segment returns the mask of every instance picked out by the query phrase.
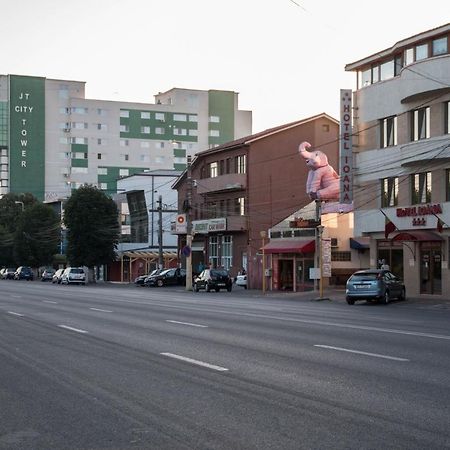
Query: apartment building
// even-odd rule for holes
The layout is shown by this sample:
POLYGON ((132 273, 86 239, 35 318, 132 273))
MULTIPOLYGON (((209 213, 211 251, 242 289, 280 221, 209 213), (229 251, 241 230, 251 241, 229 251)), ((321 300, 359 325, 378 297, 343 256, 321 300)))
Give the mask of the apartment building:
POLYGON ((346 65, 346 70, 357 74, 357 86, 353 94, 354 114, 353 124, 355 236, 370 236, 370 266, 377 267, 384 258, 395 274, 404 278, 408 295, 443 295, 450 290, 449 252, 450 220, 450 58, 449 47, 450 23, 399 41, 389 48, 346 65))
POLYGON ((252 112, 238 110, 238 94, 232 91, 180 89, 176 88, 154 95, 155 103, 136 103, 120 101, 109 101, 85 98, 85 82, 16 75, 0 75, 0 194, 30 192, 40 200, 50 202, 69 197, 72 190, 85 183, 94 184, 109 194, 117 193, 117 179, 147 170, 183 170, 186 166, 186 157, 206 148, 210 148, 251 133, 252 121, 252 112))

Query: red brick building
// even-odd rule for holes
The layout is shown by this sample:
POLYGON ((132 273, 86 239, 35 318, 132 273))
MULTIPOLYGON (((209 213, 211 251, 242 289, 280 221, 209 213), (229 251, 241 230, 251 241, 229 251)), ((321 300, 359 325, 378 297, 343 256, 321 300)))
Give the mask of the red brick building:
MULTIPOLYGON (((324 113, 316 116, 283 125, 212 148, 196 154, 191 165, 192 193, 191 207, 187 209, 187 172, 183 173, 173 186, 178 191, 179 211, 189 211, 194 237, 192 247, 193 273, 198 272, 203 265, 224 266, 234 277, 243 267, 247 271, 249 288, 262 288, 262 241, 261 232, 267 232, 271 227, 310 202, 305 189, 308 170, 305 161, 298 153, 298 145, 305 140, 328 155, 330 165, 338 170, 338 144, 339 122, 324 113)), ((179 243, 180 249, 186 244, 186 235, 180 235, 179 243)))

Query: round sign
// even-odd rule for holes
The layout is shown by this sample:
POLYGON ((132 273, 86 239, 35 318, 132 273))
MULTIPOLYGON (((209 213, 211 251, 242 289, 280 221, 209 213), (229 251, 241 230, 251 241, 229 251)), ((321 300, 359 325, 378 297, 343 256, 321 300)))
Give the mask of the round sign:
POLYGON ((184 246, 181 251, 181 252, 184 256, 189 257, 191 252, 191 248, 188 246, 184 246))
POLYGON ((179 224, 183 224, 185 220, 184 216, 181 216, 181 215, 177 217, 177 221, 179 224))

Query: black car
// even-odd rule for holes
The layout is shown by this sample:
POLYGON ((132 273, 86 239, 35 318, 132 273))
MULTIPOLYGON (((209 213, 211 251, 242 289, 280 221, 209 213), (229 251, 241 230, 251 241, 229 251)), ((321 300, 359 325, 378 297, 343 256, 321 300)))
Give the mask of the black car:
POLYGON ((232 290, 233 280, 230 276, 227 270, 223 269, 204 269, 198 277, 195 278, 193 286, 193 290, 197 292, 201 289, 205 289, 207 293, 212 290, 218 292, 222 289, 226 289, 230 292, 232 290))
POLYGON ((361 270, 354 273, 348 280, 346 284, 346 300, 348 304, 353 305, 358 300, 377 301, 383 304, 388 304, 391 299, 395 298, 399 300, 405 300, 406 296, 405 286, 402 280, 388 270, 382 269, 373 269, 371 270, 361 270))
POLYGON ((41 276, 41 281, 45 282, 46 281, 52 281, 52 279, 55 273, 55 270, 51 268, 46 268, 48 269, 45 269, 41 276))
POLYGON ((24 279, 28 281, 32 281, 34 278, 34 274, 31 268, 26 266, 22 266, 18 267, 14 275, 14 280, 19 280, 24 279))
POLYGON ((2 279, 14 279, 14 277, 16 270, 15 268, 5 268, 2 273, 2 279))
POLYGON ((185 269, 175 268, 170 269, 166 269, 155 275, 149 276, 145 281, 145 286, 156 286, 161 287, 167 285, 184 285, 186 282, 186 273, 185 269))
POLYGON ((148 274, 139 276, 135 278, 134 283, 137 285, 142 287, 145 286, 145 280, 149 277, 154 276, 161 272, 161 270, 160 269, 156 269, 154 270, 148 274))

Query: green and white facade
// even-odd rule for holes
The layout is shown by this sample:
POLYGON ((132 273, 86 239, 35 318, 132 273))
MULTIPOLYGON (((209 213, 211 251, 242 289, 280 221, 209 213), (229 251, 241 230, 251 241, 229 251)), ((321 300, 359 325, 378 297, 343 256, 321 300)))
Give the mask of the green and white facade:
POLYGON ((85 82, 49 79, 41 77, 10 75, 0 75, 0 194, 30 192, 42 201, 53 201, 69 197, 72 190, 85 183, 94 184, 109 194, 117 193, 117 179, 147 170, 183 170, 186 166, 186 156, 252 133, 252 112, 238 110, 238 94, 233 91, 174 89, 155 95, 155 103, 138 103, 85 99, 85 82))

